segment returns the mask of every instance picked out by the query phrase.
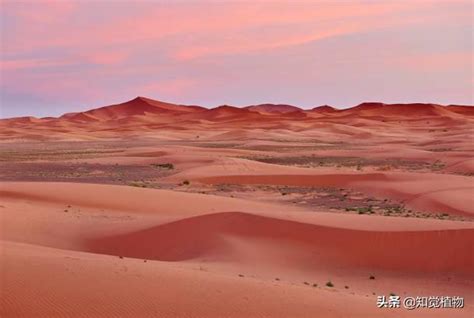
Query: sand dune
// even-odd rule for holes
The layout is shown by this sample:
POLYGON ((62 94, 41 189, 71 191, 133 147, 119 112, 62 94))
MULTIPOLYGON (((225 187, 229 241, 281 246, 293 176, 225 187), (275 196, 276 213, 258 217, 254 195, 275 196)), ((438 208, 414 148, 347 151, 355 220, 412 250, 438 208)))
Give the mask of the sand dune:
POLYGON ((471 106, 463 105, 448 105, 446 108, 451 111, 462 114, 466 115, 470 115, 470 116, 474 115, 474 110, 471 106))
MULTIPOLYGON (((474 229, 414 232, 353 231, 345 229, 330 228, 236 212, 228 212, 194 217, 135 232, 109 237, 103 237, 87 242, 90 251, 102 254, 120 255, 128 257, 169 261, 181 261, 206 257, 219 260, 239 259, 239 255, 233 255, 233 247, 225 240, 228 236, 251 240, 263 240, 279 246, 285 246, 288 250, 282 252, 280 257, 298 259, 301 263, 297 264, 293 263, 293 267, 303 267, 315 270, 329 266, 340 266, 344 263, 344 267, 392 270, 471 274, 474 266, 474 248, 472 244, 474 237, 474 229), (436 257, 440 250, 444 251, 442 258, 436 257)), ((266 253, 263 248, 260 253, 266 253)))
MULTIPOLYGON (((456 129, 472 122, 473 113, 468 106, 424 104, 399 104, 365 103, 342 110, 337 110, 329 106, 316 107, 311 110, 304 110, 292 105, 267 104, 255 105, 242 108, 225 105, 210 109, 199 106, 186 106, 158 101, 144 97, 138 97, 124 103, 102 107, 83 112, 65 114, 58 118, 38 118, 26 117, 0 120, 0 127, 16 127, 20 129, 0 134, 3 140, 10 138, 35 140, 47 138, 77 139, 106 138, 105 132, 111 129, 118 131, 119 127, 123 136, 143 136, 144 130, 152 133, 158 130, 174 131, 178 130, 187 131, 186 137, 190 138, 188 128, 191 124, 196 131, 209 129, 208 124, 215 129, 222 125, 222 129, 260 128, 265 129, 285 129, 298 133, 300 138, 306 138, 307 133, 322 126, 332 127, 332 138, 339 136, 342 138, 347 137, 372 138, 376 127, 388 127, 395 132, 401 127, 392 127, 390 123, 401 124, 400 120, 407 122, 417 122, 430 125, 440 125, 456 129), (54 133, 40 136, 33 132, 45 125, 53 126, 59 123, 66 129, 62 134, 54 133), (370 128, 364 132, 357 131, 356 126, 370 128), (87 137, 77 132, 87 132, 87 137)), ((381 130, 377 133, 385 133, 381 130)))
POLYGON ((275 114, 288 113, 297 111, 301 111, 301 109, 295 106, 282 104, 262 104, 258 105, 255 105, 244 107, 252 111, 258 112, 264 114, 275 114))
POLYGON ((319 113, 330 113, 337 112, 338 110, 331 106, 327 105, 323 105, 321 106, 313 107, 311 111, 319 113))
POLYGON ((450 109, 439 105, 429 104, 391 104, 389 105, 381 103, 363 103, 350 109, 344 110, 344 112, 356 114, 359 116, 396 116, 400 117, 411 116, 423 116, 427 117, 446 116, 451 116, 455 115, 450 109))
POLYGON ((442 184, 434 183, 432 177, 426 176, 421 181, 419 176, 409 176, 405 175, 376 173, 372 174, 351 174, 337 174, 301 175, 297 174, 289 175, 234 175, 199 178, 201 182, 217 184, 222 183, 253 184, 265 184, 303 186, 321 186, 352 187, 376 194, 403 200, 407 206, 428 211, 442 211, 464 215, 470 215, 474 213, 472 199, 465 197, 474 190, 470 178, 462 177, 445 176, 446 182, 451 182, 442 184))
MULTIPOLYGON (((443 222, 433 224, 432 231, 422 222, 410 231, 385 231, 382 216, 372 230, 360 230, 356 222, 348 222, 345 216, 331 216, 331 227, 317 215, 295 210, 288 219, 278 212, 278 205, 260 204, 235 199, 193 194, 162 191, 111 186, 66 184, 2 183, 2 217, 9 231, 1 233, 3 281, 2 316, 62 316, 73 315, 79 311, 85 316, 144 316, 167 317, 177 312, 183 315, 202 317, 231 317, 286 316, 309 317, 319 313, 328 317, 361 316, 380 313, 365 294, 374 289, 387 293, 391 290, 409 290, 413 275, 420 271, 434 282, 417 284, 418 292, 436 289, 436 277, 447 275, 451 278, 450 289, 470 288, 473 264, 472 241, 474 229, 443 222), (366 277, 371 273, 379 273, 374 287, 366 286, 359 276, 366 277), (207 212, 206 202, 219 211, 247 207, 252 212, 207 212), (29 245, 22 241, 25 229, 32 226, 38 229, 30 234, 29 245), (324 278, 336 278, 336 288, 324 287, 324 278), (306 286, 303 281, 318 279, 320 287, 306 286), (267 277, 265 272, 284 277, 284 282, 267 277), (64 213, 60 207, 71 206, 70 212, 64 213), (343 284, 350 285, 352 292, 345 291, 343 284), (24 209, 29 205, 35 206, 37 211, 24 209), (59 241, 60 223, 64 233, 59 241), (86 305, 91 301, 101 306, 86 305), (23 287, 27 282, 30 287, 25 291, 23 287), (353 303, 350 308, 342 303, 353 303), (51 303, 62 304, 52 308, 51 303), (437 257, 442 250, 444 257, 437 257)), ((383 316, 412 316, 410 311, 387 312, 383 316)), ((432 312, 417 311, 415 315, 432 317, 432 312)), ((434 313, 443 316, 444 311, 434 313)))
MULTIPOLYGON (((172 317, 180 316, 197 317, 311 317, 315 315, 323 315, 327 317, 343 317, 347 315, 347 304, 351 303, 351 317, 364 317, 368 314, 379 315, 381 310, 372 307, 372 301, 364 296, 336 293, 329 290, 317 289, 249 278, 224 275, 213 275, 198 269, 177 268, 173 264, 129 259, 59 250, 7 242, 2 242, 3 260, 3 295, 1 299, 1 317, 23 317, 63 317, 76 316, 79 310, 84 317, 172 317), (28 266, 32 262, 36 263, 34 267, 28 266), (11 296, 23 294, 21 298, 11 296)), ((423 317, 434 317, 432 312, 417 312, 423 317)), ((386 311, 386 317, 400 317, 398 313, 386 311)), ((433 313, 441 318, 445 311, 433 313)))
POLYGON ((472 317, 474 312, 474 211, 472 175, 472 107, 454 105, 365 103, 342 111, 325 105, 307 111, 291 105, 263 104, 242 108, 225 105, 210 109, 162 102, 139 96, 127 102, 52 118, 25 117, 0 120, 0 251, 0 317, 447 317, 472 317), (402 296, 460 296, 465 298, 465 309, 377 309, 377 296, 391 293, 402 296))

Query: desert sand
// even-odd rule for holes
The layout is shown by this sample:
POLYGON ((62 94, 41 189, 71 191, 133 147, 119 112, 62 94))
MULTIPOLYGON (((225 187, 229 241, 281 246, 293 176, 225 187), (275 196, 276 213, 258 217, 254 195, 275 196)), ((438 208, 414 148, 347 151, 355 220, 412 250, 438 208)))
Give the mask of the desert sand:
POLYGON ((0 252, 0 317, 472 317, 474 313, 474 169, 472 137, 474 107, 457 105, 365 103, 342 111, 325 105, 306 111, 291 105, 254 105, 241 108, 225 105, 211 109, 198 106, 176 105, 139 97, 127 102, 54 118, 23 117, 0 120, 0 252), (377 295, 424 296, 463 296, 464 309, 433 309, 377 308, 377 295))

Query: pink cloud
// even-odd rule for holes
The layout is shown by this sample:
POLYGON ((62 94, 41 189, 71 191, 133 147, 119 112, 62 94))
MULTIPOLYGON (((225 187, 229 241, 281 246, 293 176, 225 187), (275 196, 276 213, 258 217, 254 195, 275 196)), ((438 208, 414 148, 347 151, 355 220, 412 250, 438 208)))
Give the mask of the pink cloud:
POLYGON ((187 79, 177 78, 178 79, 165 80, 148 83, 136 88, 137 95, 150 96, 161 96, 169 98, 173 98, 180 97, 187 94, 197 86, 197 82, 191 79, 187 79))
POLYGON ((99 98, 104 92, 101 88, 91 85, 87 79, 79 76, 75 77, 49 73, 46 80, 43 74, 24 76, 13 73, 8 81, 4 81, 1 86, 5 89, 15 94, 35 95, 47 99, 52 99, 56 101, 68 101, 79 93, 81 99, 90 99, 99 98))
POLYGON ((36 59, 21 59, 17 60, 0 60, 0 70, 5 71, 14 71, 24 69, 29 69, 45 67, 51 67, 62 66, 67 65, 71 63, 70 61, 60 60, 36 59))
POLYGON ((50 23, 54 21, 62 21, 73 13, 76 8, 78 8, 78 3, 72 1, 42 0, 40 1, 5 1, 2 5, 2 9, 7 11, 22 20, 32 23, 50 23))
POLYGON ((395 59, 394 64, 404 68, 419 71, 445 71, 461 69, 470 65, 472 66, 473 60, 472 53, 468 52, 445 52, 447 53, 415 54, 399 57, 395 59))
POLYGON ((250 37, 237 37, 227 40, 220 40, 215 42, 181 48, 175 52, 174 57, 180 61, 190 60, 202 57, 217 55, 222 55, 237 54, 262 51, 282 48, 300 45, 311 42, 340 35, 354 33, 363 29, 352 25, 345 26, 335 26, 329 29, 315 30, 316 31, 301 34, 297 33, 284 35, 280 34, 278 35, 270 34, 262 38, 260 36, 250 37))
POLYGON ((265 47, 269 48, 301 43, 297 38, 319 39, 321 33, 329 34, 335 29, 348 28, 356 19, 360 29, 365 23, 369 26, 408 7, 425 6, 423 2, 409 4, 388 2, 366 4, 344 2, 333 5, 329 4, 305 2, 290 5, 283 3, 250 3, 246 2, 224 3, 213 3, 206 5, 193 4, 189 5, 177 4, 167 6, 144 3, 130 4, 134 9, 130 15, 123 14, 111 15, 95 22, 76 18, 87 16, 88 12, 96 9, 94 3, 75 2, 75 5, 68 5, 61 2, 48 2, 43 6, 34 6, 29 9, 25 6, 11 8, 7 6, 7 12, 19 19, 18 36, 10 38, 6 47, 7 53, 26 52, 36 48, 58 47, 73 48, 99 55, 104 45, 128 45, 139 50, 141 43, 159 42, 169 36, 180 36, 181 40, 174 44, 176 48, 175 57, 200 56, 209 53, 256 50, 265 47), (279 31, 265 33, 269 37, 259 37, 260 30, 277 26, 290 28, 296 25, 297 27, 289 39, 279 39, 279 31), (245 39, 241 38, 241 30, 256 30, 245 39), (196 38, 203 38, 205 43, 195 43, 196 38), (187 47, 196 54, 184 54, 187 47), (215 37, 215 41, 205 42, 210 36, 215 37), (235 44, 225 44, 232 39, 237 39, 235 44), (218 47, 221 41, 225 42, 223 48, 218 47))
POLYGON ((89 54, 84 54, 83 57, 86 61, 96 64, 103 65, 111 65, 118 64, 126 60, 129 54, 123 51, 97 51, 89 54))
POLYGON ((359 102, 361 88, 374 86, 373 79, 390 78, 390 72, 410 70, 412 72, 401 72, 385 90, 408 97, 405 83, 418 76, 423 77, 427 71, 436 74, 448 71, 460 74, 459 78, 442 79, 448 83, 465 83, 468 75, 469 53, 459 39, 457 44, 451 38, 468 27, 472 27, 470 10, 466 10, 466 2, 412 1, 218 1, 201 2, 189 1, 137 1, 115 2, 93 1, 42 1, 2 1, 2 52, 0 70, 5 80, 1 87, 10 93, 61 99, 129 95, 148 95, 152 97, 178 99, 183 102, 188 98, 201 98, 206 101, 240 103, 242 96, 268 98, 279 84, 287 89, 288 100, 274 100, 278 102, 293 102, 290 98, 302 96, 307 100, 315 96, 315 90, 311 83, 326 84, 328 99, 320 102, 329 104, 336 94, 329 90, 343 79, 346 86, 356 87, 346 95, 359 102), (262 65, 258 72, 241 68, 248 65, 262 65), (365 77, 359 73, 370 68, 371 75, 365 77), (449 34, 439 34, 449 28, 449 34))

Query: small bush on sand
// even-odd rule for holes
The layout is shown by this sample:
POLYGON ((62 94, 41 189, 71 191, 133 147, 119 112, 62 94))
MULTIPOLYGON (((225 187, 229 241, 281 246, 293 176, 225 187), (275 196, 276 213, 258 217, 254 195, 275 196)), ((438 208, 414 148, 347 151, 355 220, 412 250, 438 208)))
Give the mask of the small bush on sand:
POLYGON ((387 165, 380 166, 380 167, 376 169, 379 171, 388 171, 392 170, 392 166, 387 164, 387 165))
POLYGON ((334 284, 330 281, 329 280, 326 284, 327 287, 334 287, 334 284))
POLYGON ((171 163, 164 163, 162 164, 151 164, 152 167, 160 169, 165 169, 170 170, 174 169, 174 165, 171 163))
POLYGON ((130 181, 129 186, 138 187, 146 188, 148 186, 143 182, 131 182, 130 181))
POLYGON ((370 205, 369 207, 365 207, 357 208, 358 215, 359 214, 372 213, 373 211, 372 212, 372 208, 370 205))

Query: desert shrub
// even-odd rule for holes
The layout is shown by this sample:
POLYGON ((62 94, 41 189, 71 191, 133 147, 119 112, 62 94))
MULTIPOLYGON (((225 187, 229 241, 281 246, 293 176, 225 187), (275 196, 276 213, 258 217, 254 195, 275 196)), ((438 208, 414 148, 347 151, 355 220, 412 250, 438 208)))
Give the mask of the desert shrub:
POLYGON ((372 213, 373 211, 372 212, 372 207, 370 206, 368 207, 363 207, 357 208, 358 215, 359 214, 372 213))
POLYGON ((145 188, 148 186, 145 183, 141 182, 131 182, 127 185, 135 187, 140 187, 145 188))
POLYGON ((165 169, 170 170, 174 169, 174 165, 171 163, 164 163, 162 164, 151 164, 152 167, 160 169, 165 169))

